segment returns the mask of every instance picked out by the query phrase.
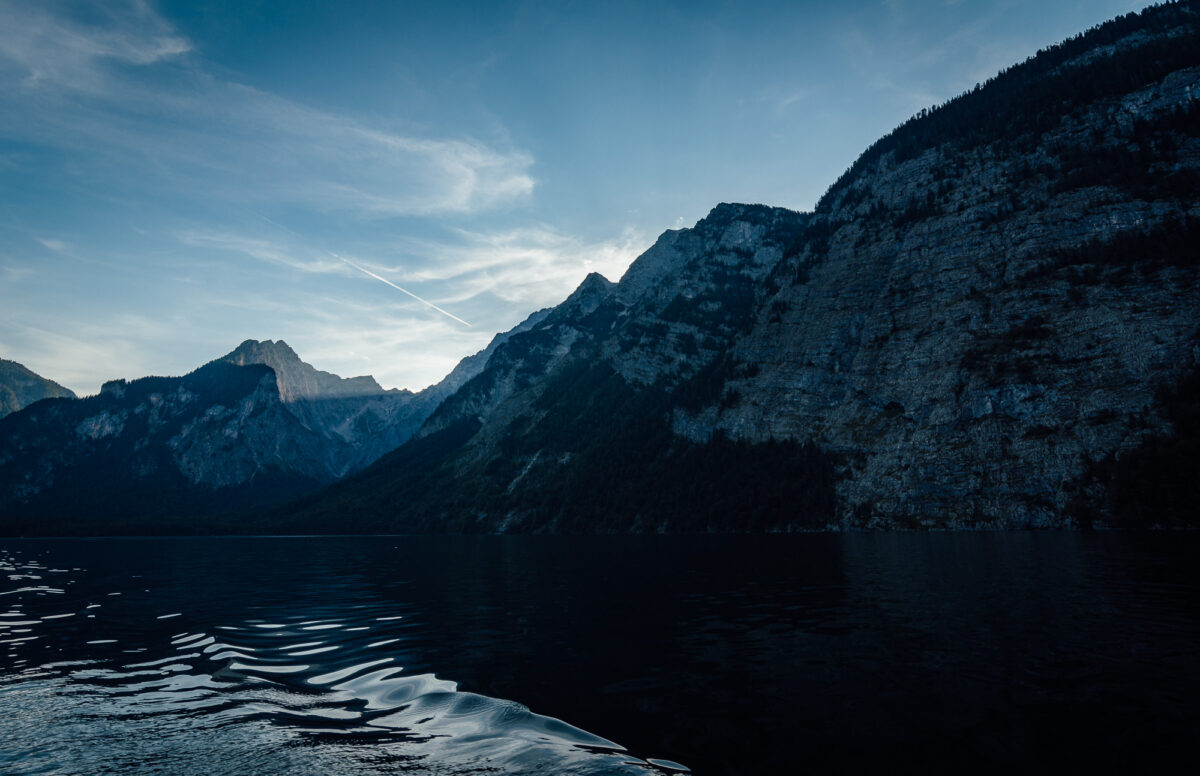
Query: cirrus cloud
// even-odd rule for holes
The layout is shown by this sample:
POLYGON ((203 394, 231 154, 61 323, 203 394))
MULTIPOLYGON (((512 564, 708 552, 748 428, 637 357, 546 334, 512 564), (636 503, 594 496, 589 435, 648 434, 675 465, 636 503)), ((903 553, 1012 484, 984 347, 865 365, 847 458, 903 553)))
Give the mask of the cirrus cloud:
POLYGON ((72 173, 128 171, 121 185, 179 196, 242 203, 297 206, 318 213, 341 212, 364 218, 470 213, 521 203, 533 193, 532 156, 519 149, 496 147, 474 138, 429 136, 313 107, 209 72, 189 41, 142 1, 81 6, 69 3, 34 4, 0 0, 0 136, 52 151, 38 158, 38 164, 54 163, 54 152, 69 156, 72 173))

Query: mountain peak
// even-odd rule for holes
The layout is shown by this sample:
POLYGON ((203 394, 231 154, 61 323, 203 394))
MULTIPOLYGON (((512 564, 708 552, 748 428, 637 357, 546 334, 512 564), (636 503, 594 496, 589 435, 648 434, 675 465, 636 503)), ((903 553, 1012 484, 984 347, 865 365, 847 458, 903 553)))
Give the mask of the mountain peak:
POLYGON ((568 297, 567 302, 582 302, 605 296, 609 294, 616 285, 598 272, 590 272, 572 294, 568 297))
POLYGON ((270 367, 275 371, 281 397, 285 402, 322 398, 377 395, 387 393, 372 376, 344 378, 332 373, 319 370, 302 360, 294 350, 282 339, 277 341, 247 339, 234 350, 218 360, 238 365, 263 364, 270 367))
POLYGON ((590 272, 576 289, 559 305, 553 310, 552 315, 558 321, 564 316, 575 318, 585 316, 595 311, 612 292, 616 285, 597 272, 590 272))
POLYGON ((289 362, 302 362, 297 353, 282 339, 277 341, 246 339, 236 349, 226 356, 224 360, 234 360, 238 358, 248 359, 246 363, 263 363, 262 358, 270 357, 289 362))

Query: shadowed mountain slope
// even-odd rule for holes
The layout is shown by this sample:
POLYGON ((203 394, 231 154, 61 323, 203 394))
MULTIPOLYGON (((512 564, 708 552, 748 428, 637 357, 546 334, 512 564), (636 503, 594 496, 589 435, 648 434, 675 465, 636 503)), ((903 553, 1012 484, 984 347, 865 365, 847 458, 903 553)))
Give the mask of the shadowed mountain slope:
POLYGON ((107 382, 99 395, 85 398, 44 400, 0 421, 0 528, 5 533, 143 533, 204 532, 236 523, 219 517, 231 511, 277 501, 333 481, 321 459, 321 440, 285 409, 279 398, 273 371, 262 365, 243 367, 214 362, 180 378, 157 377, 107 382))

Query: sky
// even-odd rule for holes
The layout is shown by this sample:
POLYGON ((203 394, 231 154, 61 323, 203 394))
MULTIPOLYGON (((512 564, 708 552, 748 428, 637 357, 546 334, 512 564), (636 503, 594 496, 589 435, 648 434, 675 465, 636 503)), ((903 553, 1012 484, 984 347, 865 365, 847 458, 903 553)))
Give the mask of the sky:
POLYGON ((110 378, 183 374, 251 339, 285 339, 308 363, 344 376, 372 374, 386 387, 423 388, 536 309, 559 303, 592 270, 613 280, 665 230, 693 225, 719 202, 754 202, 807 210, 868 145, 919 110, 952 97, 1039 50, 1120 13, 1142 9, 1145 0, 920 0, 603 2, 405 2, 401 0, 0 0, 0 353, 86 396, 110 378))

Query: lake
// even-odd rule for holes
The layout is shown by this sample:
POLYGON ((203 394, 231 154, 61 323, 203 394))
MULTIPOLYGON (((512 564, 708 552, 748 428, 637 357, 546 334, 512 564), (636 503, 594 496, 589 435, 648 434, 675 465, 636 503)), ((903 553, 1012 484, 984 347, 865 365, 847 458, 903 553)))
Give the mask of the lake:
POLYGON ((977 771, 1150 770, 1192 753, 1200 719, 1200 536, 1192 534, 939 533, 772 536, 636 537, 402 537, 0 540, 0 772, 7 774, 455 774, 852 773, 878 770, 977 771))

